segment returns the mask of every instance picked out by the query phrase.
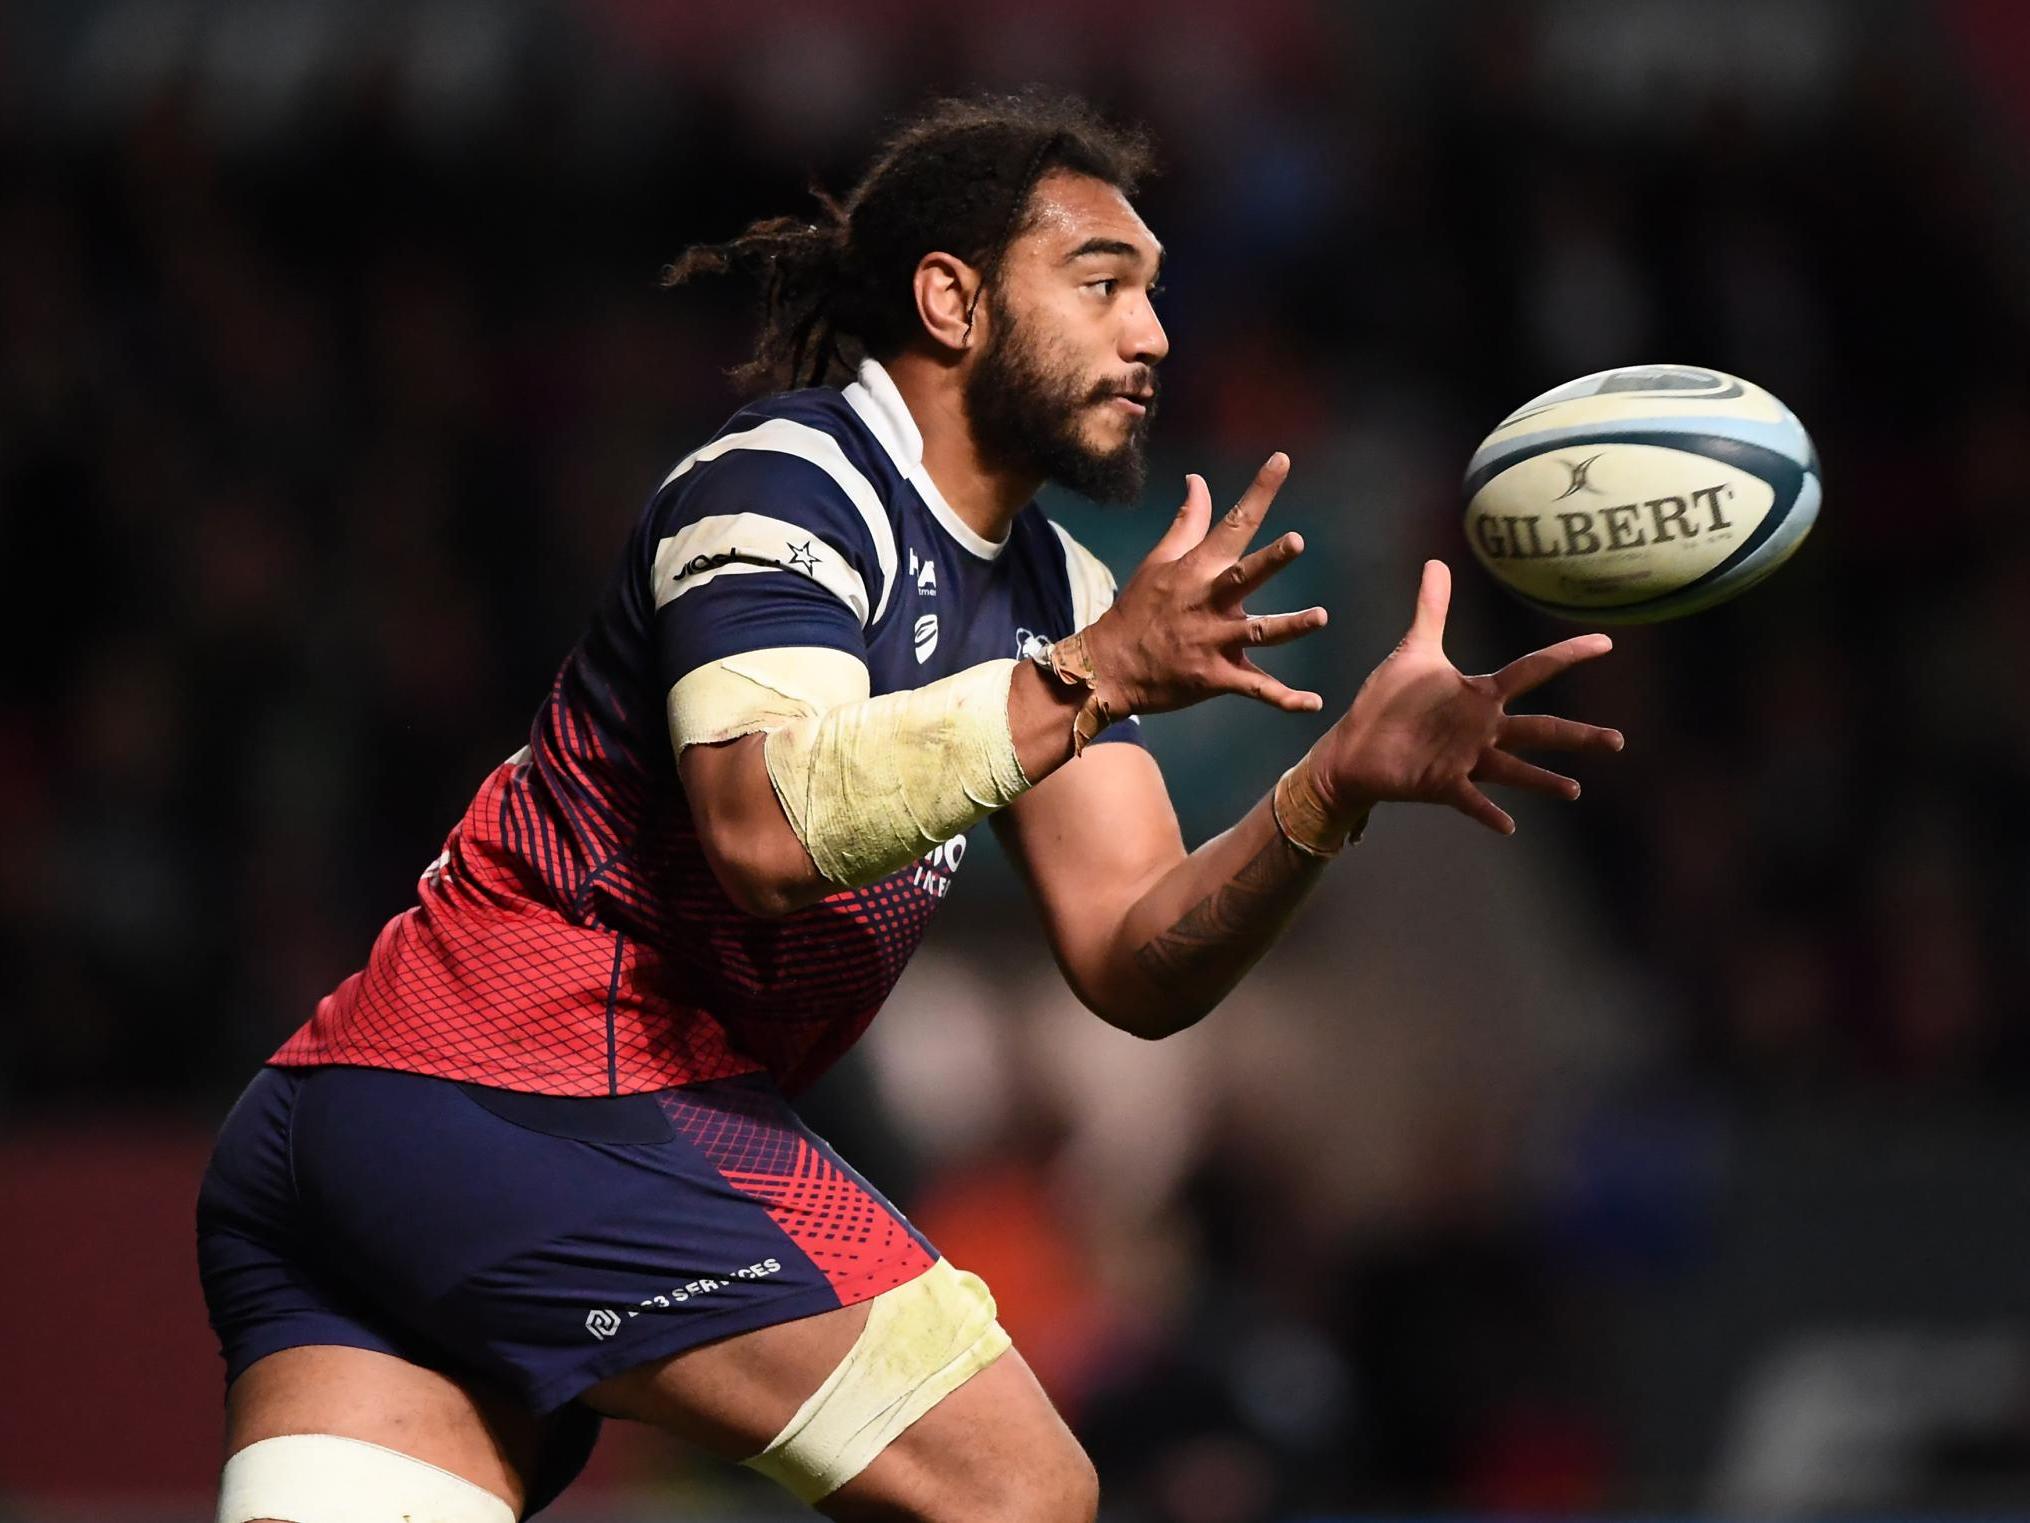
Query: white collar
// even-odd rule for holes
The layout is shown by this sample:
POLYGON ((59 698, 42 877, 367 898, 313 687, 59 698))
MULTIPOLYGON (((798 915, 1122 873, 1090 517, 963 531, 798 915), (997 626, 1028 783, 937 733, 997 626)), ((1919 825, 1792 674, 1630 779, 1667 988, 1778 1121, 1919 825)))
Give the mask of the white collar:
POLYGON ((857 380, 843 388, 845 399, 878 440, 899 471, 922 498, 935 520, 958 545, 980 559, 993 560, 1006 548, 1008 540, 993 541, 977 533, 956 514, 923 465, 923 438, 898 388, 882 365, 870 358, 860 364, 857 380))

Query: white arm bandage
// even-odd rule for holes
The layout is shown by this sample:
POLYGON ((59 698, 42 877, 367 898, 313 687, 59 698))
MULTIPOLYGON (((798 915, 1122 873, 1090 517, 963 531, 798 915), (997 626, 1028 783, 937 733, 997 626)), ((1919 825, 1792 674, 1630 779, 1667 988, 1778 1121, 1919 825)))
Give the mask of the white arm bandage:
POLYGON ((854 654, 828 647, 778 647, 729 656, 691 671, 671 688, 666 702, 672 739, 679 756, 689 745, 718 743, 751 733, 772 731, 790 723, 869 697, 869 677, 866 667, 854 654))
POLYGON ((1030 786, 1016 755, 1008 717, 1009 687, 1017 662, 992 660, 918 689, 868 697, 866 667, 848 653, 813 647, 758 651, 723 659, 688 674, 672 688, 667 704, 676 749, 763 731, 769 779, 790 825, 826 881, 845 887, 867 884, 888 875, 1013 801, 1030 786))
POLYGON ((770 732, 764 748, 770 779, 789 823, 827 881, 853 887, 880 879, 1012 802, 1030 787, 1016 754, 1008 716, 1009 689, 1016 662, 997 659, 918 689, 891 693, 803 717, 770 732))

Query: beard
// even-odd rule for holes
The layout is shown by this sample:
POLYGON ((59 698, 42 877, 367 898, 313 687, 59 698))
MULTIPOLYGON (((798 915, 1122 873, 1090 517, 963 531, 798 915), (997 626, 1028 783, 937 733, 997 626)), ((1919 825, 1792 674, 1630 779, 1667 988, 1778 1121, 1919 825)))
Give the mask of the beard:
POLYGON ((993 466, 1039 476, 1099 503, 1131 504, 1141 499, 1146 481, 1149 427, 1155 417, 1154 376, 1145 365, 1121 378, 1093 384, 1063 346, 1051 346, 1022 326, 991 289, 986 296, 993 337, 965 382, 964 404, 977 447, 993 466), (1133 419, 1123 442, 1111 450, 1094 449, 1084 438, 1080 425, 1088 410, 1130 390, 1151 392, 1145 413, 1133 419))

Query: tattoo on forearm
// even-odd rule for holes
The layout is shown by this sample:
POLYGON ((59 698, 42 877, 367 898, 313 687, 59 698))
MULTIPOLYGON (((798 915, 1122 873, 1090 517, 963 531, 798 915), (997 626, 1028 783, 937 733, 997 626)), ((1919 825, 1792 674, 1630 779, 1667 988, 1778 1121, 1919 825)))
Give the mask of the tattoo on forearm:
POLYGON ((1136 965, 1155 985, 1174 992, 1204 993, 1213 984, 1222 994, 1260 954, 1318 876, 1318 862, 1299 853, 1277 834, 1228 881, 1193 907, 1172 926, 1143 945, 1135 954, 1136 965))

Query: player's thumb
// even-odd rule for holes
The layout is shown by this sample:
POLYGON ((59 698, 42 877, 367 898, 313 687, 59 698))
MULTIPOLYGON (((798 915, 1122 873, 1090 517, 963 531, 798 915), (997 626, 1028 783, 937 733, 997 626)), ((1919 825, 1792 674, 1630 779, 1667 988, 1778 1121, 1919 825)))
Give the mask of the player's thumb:
POLYGON ((1166 531, 1147 557, 1150 561, 1174 561, 1196 546, 1204 537, 1209 527, 1211 515, 1211 501, 1208 488, 1203 478, 1194 473, 1187 475, 1185 499, 1166 531))
POLYGON ((1425 644, 1441 648, 1449 605, 1451 582, 1449 568, 1443 561, 1432 560, 1425 562, 1412 623, 1405 644, 1425 644))

